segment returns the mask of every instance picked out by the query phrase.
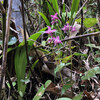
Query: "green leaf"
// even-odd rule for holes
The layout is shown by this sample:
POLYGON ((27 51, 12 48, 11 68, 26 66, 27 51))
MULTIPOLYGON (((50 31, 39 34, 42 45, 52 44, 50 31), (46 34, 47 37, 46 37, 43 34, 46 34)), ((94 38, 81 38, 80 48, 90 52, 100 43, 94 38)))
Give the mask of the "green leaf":
POLYGON ((7 81, 7 85, 9 89, 11 88, 9 83, 7 81))
POLYGON ((51 15, 54 15, 55 13, 53 10, 53 9, 50 4, 49 4, 47 0, 46 0, 47 2, 48 7, 49 11, 50 16, 51 15))
POLYGON ((22 98, 23 96, 23 95, 22 91, 19 91, 19 94, 22 98))
POLYGON ((53 7, 58 14, 59 16, 59 11, 58 0, 51 0, 51 4, 52 2, 53 7))
POLYGON ((62 94, 64 94, 68 89, 72 87, 73 83, 71 82, 67 82, 66 85, 65 84, 62 88, 62 94))
POLYGON ((72 100, 81 100, 83 96, 83 92, 81 92, 81 93, 74 97, 72 100))
POLYGON ((58 100, 71 100, 73 99, 62 97, 64 98, 55 99, 58 100))
POLYGON ((57 64, 57 66, 54 70, 54 74, 56 75, 56 73, 62 70, 62 69, 65 65, 66 64, 61 62, 58 66, 57 64))
POLYGON ((100 49, 100 46, 96 46, 95 44, 85 44, 85 45, 90 47, 93 48, 100 49))
MULTIPOLYGON (((39 37, 47 28, 48 27, 46 27, 42 29, 36 33, 35 33, 29 37, 28 41, 28 45, 31 46, 33 45, 34 41, 36 41, 39 37)), ((17 46, 19 47, 24 45, 26 43, 23 41, 17 46)))
POLYGON ((45 89, 43 85, 42 85, 33 99, 34 100, 39 100, 42 96, 44 93, 45 89))
POLYGON ((62 17, 63 23, 65 20, 66 16, 66 12, 62 12, 62 17))
POLYGON ((98 57, 94 58, 95 61, 99 63, 100 63, 100 57, 98 57))
POLYGON ((38 38, 38 37, 43 33, 39 32, 37 33, 36 33, 30 36, 28 40, 28 45, 30 46, 34 45, 33 44, 38 38), (33 40, 33 41, 32 42, 32 40, 33 40))
POLYGON ((59 6, 58 6, 58 1, 57 0, 49 0, 51 4, 50 6, 49 2, 46 0, 47 1, 48 9, 49 9, 49 13, 50 15, 54 15, 55 14, 55 11, 58 13, 59 16, 59 6), (53 8, 52 7, 53 6, 53 8), (52 5, 52 6, 51 5, 52 5), (55 10, 55 11, 54 10, 55 10))
POLYGON ((71 18, 71 12, 67 12, 67 17, 71 18))
POLYGON ((81 18, 74 20, 78 23, 81 23, 81 18))
POLYGON ((57 72, 61 71, 63 67, 70 65, 72 63, 68 63, 66 64, 61 62, 58 66, 57 64, 57 66, 54 70, 54 72, 55 76, 57 72))
POLYGON ((20 81, 24 83, 25 84, 29 83, 31 81, 28 79, 24 79, 26 80, 21 79, 20 81))
POLYGON ((44 93, 47 87, 50 85, 51 81, 52 80, 47 80, 49 81, 46 81, 45 85, 46 86, 42 85, 32 100, 40 100, 40 99, 44 93))
POLYGON ((42 41, 41 45, 44 46, 46 45, 46 41, 42 41))
POLYGON ((38 11, 38 12, 42 17, 48 26, 50 26, 50 23, 46 16, 42 13, 38 11))
POLYGON ((85 27, 88 28, 92 27, 93 26, 97 23, 97 19, 95 18, 85 18, 85 20, 83 22, 85 27))
MULTIPOLYGON (((12 45, 16 43, 17 41, 16 37, 13 37, 9 40, 8 45, 12 45)), ((0 45, 2 45, 2 40, 0 40, 0 45)))
POLYGON ((98 68, 98 71, 97 69, 96 74, 100 74, 100 68, 98 68))
POLYGON ((16 82, 12 82, 12 85, 15 86, 16 84, 16 82))
POLYGON ((76 52, 72 55, 78 56, 82 56, 87 57, 87 54, 84 54, 76 52))
POLYGON ((23 47, 19 47, 16 49, 15 58, 15 69, 17 80, 18 92, 22 92, 22 94, 24 94, 26 86, 26 84, 22 84, 24 83, 20 81, 23 79, 24 81, 26 67, 27 64, 26 53, 24 45, 23 47))
POLYGON ((66 12, 66 5, 67 4, 63 3, 63 7, 62 12, 66 13, 64 12, 66 12))
POLYGON ((49 80, 45 82, 45 89, 50 85, 51 81, 52 80, 49 80))
POLYGON ((12 37, 8 43, 8 45, 12 45, 16 43, 17 41, 16 37, 12 37))
POLYGON ((99 67, 95 67, 91 69, 90 69, 84 73, 86 74, 80 78, 83 80, 86 80, 91 78, 95 76, 95 75, 100 73, 100 68, 99 67))
POLYGON ((62 59, 62 63, 67 63, 72 57, 72 55, 71 55, 69 56, 68 56, 62 59))
POLYGON ((50 53, 51 52, 45 49, 40 48, 38 49, 46 54, 50 53))
POLYGON ((72 0, 71 11, 71 23, 72 23, 74 12, 75 14, 78 10, 78 8, 80 1, 81 0, 72 0))

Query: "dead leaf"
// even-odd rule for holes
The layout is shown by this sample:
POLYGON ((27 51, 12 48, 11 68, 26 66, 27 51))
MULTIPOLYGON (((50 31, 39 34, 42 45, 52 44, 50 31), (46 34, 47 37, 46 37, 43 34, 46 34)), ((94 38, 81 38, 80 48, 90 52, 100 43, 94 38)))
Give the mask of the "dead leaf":
POLYGON ((61 87, 60 86, 56 86, 55 84, 51 82, 51 83, 46 89, 46 91, 51 92, 55 94, 56 94, 60 95, 61 93, 61 87))
POLYGON ((92 95, 91 97, 90 93, 85 90, 84 92, 85 96, 86 94, 87 96, 89 99, 89 100, 93 100, 92 95))
POLYGON ((70 36, 68 37, 70 38, 75 37, 79 31, 79 30, 81 27, 81 25, 79 23, 78 25, 76 21, 73 26, 74 28, 75 26, 76 30, 75 32, 71 32, 70 36))

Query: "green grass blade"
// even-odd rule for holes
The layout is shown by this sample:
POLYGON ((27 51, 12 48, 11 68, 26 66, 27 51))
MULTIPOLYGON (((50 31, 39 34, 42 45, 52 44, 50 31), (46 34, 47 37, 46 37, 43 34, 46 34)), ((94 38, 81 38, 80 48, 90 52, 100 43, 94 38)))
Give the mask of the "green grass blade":
POLYGON ((58 14, 59 16, 59 11, 58 0, 50 0, 52 3, 53 7, 58 14))
POLYGON ((38 12, 42 17, 48 26, 50 26, 50 23, 46 16, 42 13, 40 12, 38 12))
POLYGON ((15 56, 15 70, 17 79, 18 91, 19 93, 20 91, 24 94, 26 86, 27 85, 22 82, 21 81, 22 78, 24 81, 26 67, 27 63, 26 55, 25 48, 26 47, 20 47, 18 48, 17 48, 15 56))
POLYGON ((48 2, 47 0, 48 10, 49 8, 49 13, 50 15, 54 15, 55 13, 53 9, 49 3, 48 2))
POLYGON ((71 12, 71 21, 72 23, 74 12, 75 14, 78 10, 78 8, 80 1, 80 0, 74 0, 72 1, 71 12))
POLYGON ((64 2, 62 12, 66 12, 66 6, 64 2))
POLYGON ((51 80, 47 80, 45 83, 45 85, 42 85, 32 100, 40 100, 40 99, 44 93, 47 87, 51 84, 51 80))

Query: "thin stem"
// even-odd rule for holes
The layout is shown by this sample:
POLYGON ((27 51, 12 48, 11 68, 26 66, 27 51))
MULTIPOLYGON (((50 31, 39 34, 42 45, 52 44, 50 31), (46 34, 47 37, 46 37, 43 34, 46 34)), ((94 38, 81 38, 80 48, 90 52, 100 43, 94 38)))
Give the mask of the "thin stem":
POLYGON ((4 39, 4 44, 3 48, 4 46, 3 50, 3 54, 2 63, 2 67, 0 79, 0 94, 1 96, 1 92, 2 88, 5 88, 5 77, 6 67, 7 57, 7 53, 8 43, 10 31, 10 24, 11 16, 12 4, 12 0, 9 0, 9 5, 7 15, 6 27, 6 31, 4 39))
MULTIPOLYGON (((70 39, 68 42, 69 45, 70 55, 72 55, 71 45, 72 41, 70 39)), ((71 58, 71 83, 72 81, 72 56, 71 58)), ((71 36, 71 30, 69 33, 69 36, 71 36)))
MULTIPOLYGON (((83 30, 83 9, 81 9, 81 32, 80 30, 81 34, 82 36, 83 30)), ((80 4, 81 8, 83 3, 82 0, 80 0, 80 4)))
POLYGON ((28 53, 28 49, 26 37, 25 22, 25 18, 24 15, 25 17, 24 10, 24 5, 23 0, 21 0, 22 10, 22 14, 23 24, 24 36, 25 46, 27 59, 27 63, 29 66, 29 60, 28 53))
POLYGON ((62 84, 63 86, 64 84, 63 79, 60 71, 59 72, 61 78, 62 84))
POLYGON ((4 0, 3 5, 3 6, 5 10, 5 11, 2 15, 2 35, 3 45, 4 47, 4 42, 6 29, 6 12, 7 4, 8 0, 4 0))
POLYGON ((100 0, 97 0, 97 4, 99 15, 100 13, 100 0))
POLYGON ((63 42, 74 39, 87 37, 99 35, 100 34, 100 30, 99 32, 97 32, 86 34, 73 37, 69 38, 68 38, 61 40, 63 42))

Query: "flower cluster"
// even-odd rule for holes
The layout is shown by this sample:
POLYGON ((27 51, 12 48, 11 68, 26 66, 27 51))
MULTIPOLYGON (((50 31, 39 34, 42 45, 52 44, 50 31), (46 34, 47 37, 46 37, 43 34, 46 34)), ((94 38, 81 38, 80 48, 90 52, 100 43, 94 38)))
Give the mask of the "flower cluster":
POLYGON ((46 26, 48 27, 48 30, 43 33, 47 33, 48 34, 52 37, 53 34, 51 33, 56 32, 56 29, 51 30, 51 27, 50 26, 46 26))
POLYGON ((68 23, 65 25, 64 26, 62 29, 64 32, 65 34, 66 32, 67 31, 71 30, 69 31, 74 32, 76 31, 75 25, 74 27, 70 26, 68 23))
POLYGON ((62 43, 59 37, 60 36, 54 37, 53 36, 53 32, 56 32, 56 29, 51 30, 51 27, 50 26, 46 26, 48 27, 48 30, 43 33, 47 33, 48 34, 52 37, 48 39, 48 41, 49 43, 53 41, 55 46, 60 43, 62 43))
POLYGON ((55 15, 51 15, 51 20, 52 20, 51 24, 54 25, 52 24, 58 23, 58 19, 60 18, 57 17, 57 13, 53 14, 55 15))
MULTIPOLYGON (((48 30, 43 33, 45 33, 49 34, 51 36, 48 40, 48 43, 51 43, 53 41, 55 46, 58 44, 62 43, 59 36, 54 37, 53 34, 55 31, 56 33, 56 29, 51 29, 51 27, 50 26, 46 26, 48 27, 48 30)), ((68 24, 64 25, 65 26, 61 29, 65 32, 63 33, 66 33, 66 31, 71 31, 69 32, 73 33, 77 31, 75 27, 76 26, 71 26, 67 23, 68 24)), ((51 15, 51 20, 52 20, 51 24, 53 25, 53 24, 57 23, 59 18, 57 17, 57 13, 53 14, 55 15, 51 15)))

